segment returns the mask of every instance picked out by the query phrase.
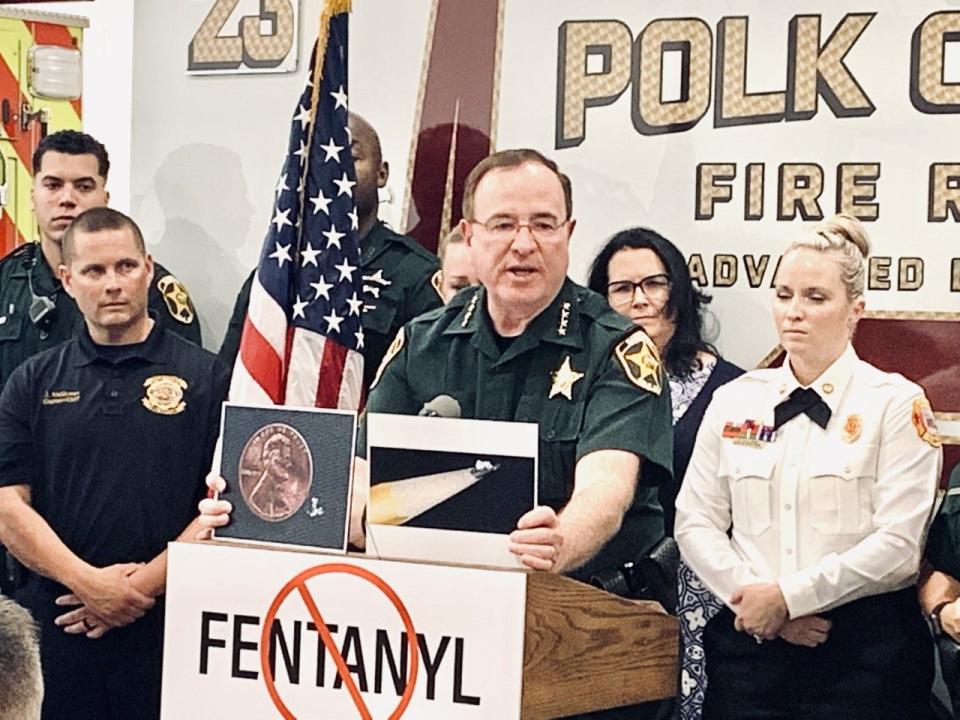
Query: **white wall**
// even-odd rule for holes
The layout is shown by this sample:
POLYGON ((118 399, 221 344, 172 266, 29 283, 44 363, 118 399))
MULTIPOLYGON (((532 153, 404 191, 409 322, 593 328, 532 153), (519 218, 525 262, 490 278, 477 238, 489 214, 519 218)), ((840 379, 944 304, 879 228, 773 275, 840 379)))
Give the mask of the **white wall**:
MULTIPOLYGON (((150 242, 153 255, 186 283, 198 308, 206 347, 218 348, 237 289, 255 262, 269 217, 272 192, 285 150, 289 119, 303 85, 303 61, 297 74, 192 76, 186 75, 187 47, 206 11, 212 6, 211 0, 137 0, 134 25, 133 89, 132 211, 150 242)), ((305 16, 317 16, 318 1, 306 0, 301 8, 305 16)), ((301 59, 304 52, 305 27, 301 26, 301 59)))

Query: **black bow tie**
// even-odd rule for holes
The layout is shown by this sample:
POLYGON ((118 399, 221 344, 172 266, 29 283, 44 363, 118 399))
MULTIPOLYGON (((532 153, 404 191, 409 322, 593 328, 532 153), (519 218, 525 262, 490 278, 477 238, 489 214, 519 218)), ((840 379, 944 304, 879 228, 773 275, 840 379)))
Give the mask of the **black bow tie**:
POLYGON ((825 430, 831 416, 831 411, 829 407, 816 391, 810 388, 796 388, 787 398, 775 407, 775 415, 774 430, 778 429, 793 418, 801 414, 805 414, 814 422, 825 430))

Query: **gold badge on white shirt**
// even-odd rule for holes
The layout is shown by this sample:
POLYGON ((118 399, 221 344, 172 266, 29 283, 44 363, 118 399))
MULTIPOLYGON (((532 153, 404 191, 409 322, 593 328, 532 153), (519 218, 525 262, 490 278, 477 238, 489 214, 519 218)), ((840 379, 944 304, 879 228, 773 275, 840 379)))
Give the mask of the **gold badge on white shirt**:
POLYGON ((862 432, 863 422, 862 417, 858 414, 851 414, 845 420, 843 428, 843 440, 847 443, 855 443, 860 437, 862 432))

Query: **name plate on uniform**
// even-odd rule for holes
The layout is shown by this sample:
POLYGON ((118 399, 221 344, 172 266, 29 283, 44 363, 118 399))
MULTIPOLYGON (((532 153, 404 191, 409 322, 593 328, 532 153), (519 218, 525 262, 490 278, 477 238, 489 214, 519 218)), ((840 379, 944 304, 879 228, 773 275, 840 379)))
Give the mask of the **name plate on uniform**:
POLYGON ((537 491, 538 433, 537 424, 453 418, 370 414, 367 419, 368 455, 371 485, 367 514, 367 552, 378 557, 462 563, 515 568, 518 560, 508 551, 509 533, 515 529, 518 519, 536 505, 537 491))
POLYGON ((254 406, 225 403, 222 414, 222 446, 220 472, 228 486, 220 496, 234 505, 230 524, 216 531, 217 538, 285 544, 344 551, 347 545, 356 422, 356 413, 346 411, 270 406, 254 406))

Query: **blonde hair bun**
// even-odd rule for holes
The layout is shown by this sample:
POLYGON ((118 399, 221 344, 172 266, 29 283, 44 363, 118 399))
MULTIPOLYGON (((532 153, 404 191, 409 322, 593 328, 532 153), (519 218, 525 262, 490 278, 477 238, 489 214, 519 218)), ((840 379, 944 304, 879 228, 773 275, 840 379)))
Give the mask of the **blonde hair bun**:
POLYGON ((815 228, 814 232, 828 239, 832 236, 840 238, 854 245, 859 251, 863 258, 868 258, 870 250, 870 242, 869 235, 864 226, 858 219, 847 213, 838 213, 824 221, 815 228))

